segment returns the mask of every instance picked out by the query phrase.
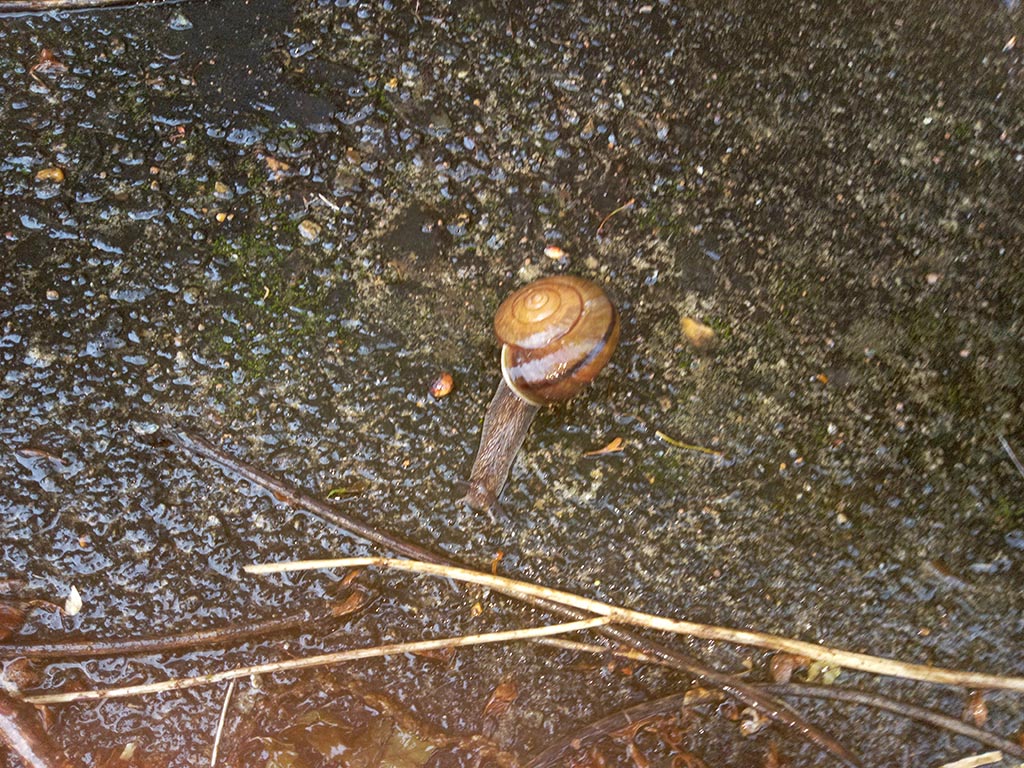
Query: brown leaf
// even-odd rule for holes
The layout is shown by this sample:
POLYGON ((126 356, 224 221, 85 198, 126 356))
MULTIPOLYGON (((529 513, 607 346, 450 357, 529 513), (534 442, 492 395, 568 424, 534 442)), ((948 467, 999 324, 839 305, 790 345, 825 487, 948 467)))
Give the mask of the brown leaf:
POLYGON ((361 590, 355 590, 346 597, 342 602, 331 605, 331 614, 335 617, 340 617, 354 613, 362 609, 369 602, 370 596, 361 590))
POLYGON ((962 715, 962 719, 967 722, 972 723, 979 728, 984 727, 987 722, 988 714, 987 704, 984 699, 984 692, 975 690, 970 692, 966 701, 962 715))
POLYGON ((56 74, 67 72, 67 66, 56 57, 50 49, 43 48, 40 52, 36 62, 31 68, 29 72, 36 72, 56 74))
POLYGON ((264 159, 267 166, 270 171, 275 173, 289 170, 290 167, 288 163, 278 160, 271 156, 266 156, 264 159))
POLYGON ((613 453, 620 452, 623 450, 624 440, 620 437, 616 437, 602 448, 601 448, 590 451, 584 453, 583 456, 588 457, 596 456, 613 453))
POLYGON ((24 623, 26 616, 26 612, 21 606, 0 602, 0 640, 7 640, 14 634, 19 631, 24 623))
POLYGON ((415 652, 415 656, 440 663, 446 666, 450 666, 456 655, 457 651, 456 647, 448 647, 430 650, 426 650, 415 652))
POLYGON ((627 751, 636 768, 650 768, 651 764, 649 759, 639 748, 634 741, 630 741, 627 747, 627 751))
POLYGON ((762 768, 783 768, 784 764, 785 764, 777 744, 774 741, 769 743, 768 753, 765 756, 762 764, 762 768))
POLYGON ((684 696, 683 703, 683 707, 690 707, 710 701, 718 701, 722 700, 723 696, 718 690, 701 687, 693 687, 688 689, 684 696))
POLYGON ((745 736, 751 736, 763 730, 771 725, 772 720, 758 710, 752 707, 747 707, 741 713, 742 718, 739 727, 741 733, 745 736))
POLYGON ((361 568, 355 568, 348 571, 343 578, 341 582, 342 586, 351 586, 359 577, 363 573, 365 569, 361 568))
POLYGON ((491 562, 491 571, 492 575, 497 575, 498 569, 501 562, 505 556, 504 551, 498 550, 495 555, 491 562))
POLYGON ((518 698, 518 686, 513 680, 509 679, 503 681, 496 687, 484 709, 483 714, 485 718, 490 717, 498 718, 508 711, 511 705, 518 698))
POLYGON ((789 653, 781 652, 774 654, 771 658, 769 668, 771 678, 774 682, 781 683, 786 683, 790 682, 793 673, 798 669, 806 666, 809 660, 805 657, 789 653))
POLYGON ((12 684, 19 690, 27 690, 37 687, 42 684, 45 675, 28 659, 23 657, 11 660, 4 669, 4 677, 7 682, 12 684))

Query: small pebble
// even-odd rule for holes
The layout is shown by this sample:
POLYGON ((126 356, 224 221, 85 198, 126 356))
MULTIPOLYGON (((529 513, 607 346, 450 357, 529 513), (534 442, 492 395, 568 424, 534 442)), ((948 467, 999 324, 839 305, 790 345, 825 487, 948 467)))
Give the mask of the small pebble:
POLYGON ((681 329, 685 338, 696 349, 705 351, 710 350, 715 346, 716 338, 714 331, 711 327, 693 318, 686 316, 681 319, 681 329))
POLYGON ((232 190, 224 183, 220 181, 216 181, 214 187, 214 197, 220 200, 229 200, 234 196, 232 190))
POLYGON ((174 13, 169 22, 169 27, 174 30, 179 31, 189 30, 193 28, 193 24, 185 14, 180 11, 174 13))
POLYGON ((322 229, 320 225, 308 219, 302 221, 298 226, 299 233, 307 242, 315 242, 319 237, 322 229))

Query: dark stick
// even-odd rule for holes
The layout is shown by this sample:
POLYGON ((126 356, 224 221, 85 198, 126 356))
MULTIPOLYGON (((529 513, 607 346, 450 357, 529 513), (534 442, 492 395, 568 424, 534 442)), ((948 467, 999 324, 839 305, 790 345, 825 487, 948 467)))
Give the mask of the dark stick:
POLYGON ((781 696, 828 699, 841 701, 892 712, 974 740, 983 745, 990 746, 1018 759, 1024 759, 1024 747, 1000 736, 938 711, 869 692, 833 686, 788 683, 765 685, 766 690, 781 696))
POLYGON ((265 636, 295 630, 308 631, 327 619, 339 617, 358 609, 359 605, 347 608, 345 603, 317 611, 307 610, 292 615, 260 622, 158 636, 108 640, 78 640, 49 643, 0 643, 0 659, 20 658, 43 659, 59 659, 154 653, 238 643, 265 636))
POLYGON ((22 762, 26 768, 74 768, 73 764, 42 728, 36 708, 17 701, 0 690, 0 742, 6 745, 22 762))
POLYGON ((64 11, 75 11, 96 10, 106 8, 121 8, 135 6, 161 6, 181 3, 187 0, 0 0, 0 17, 18 15, 45 13, 64 11))
MULTIPOLYGON (((783 696, 837 700, 891 712, 973 740, 983 745, 992 747, 1016 758, 1024 758, 1024 748, 1008 740, 938 711, 896 700, 879 694, 833 686, 801 684, 762 684, 755 684, 762 690, 783 696)), ((562 756, 570 749, 580 751, 624 727, 668 714, 683 706, 692 706, 714 702, 713 697, 690 692, 671 695, 645 702, 609 715, 550 745, 528 762, 524 768, 546 768, 564 763, 562 756)))
MULTIPOLYGON (((453 567, 465 567, 462 563, 368 525, 305 493, 290 483, 269 474, 221 450, 205 439, 165 421, 162 431, 170 441, 190 454, 208 459, 223 468, 267 490, 279 501, 309 513, 398 554, 432 563, 453 567)), ((689 655, 616 626, 610 625, 594 630, 614 642, 660 659, 666 664, 719 689, 794 731, 819 748, 831 754, 846 766, 860 766, 857 758, 837 740, 803 718, 786 704, 730 675, 717 671, 689 655)), ((576 620, 589 618, 588 614, 547 600, 516 595, 507 595, 548 612, 576 620)))

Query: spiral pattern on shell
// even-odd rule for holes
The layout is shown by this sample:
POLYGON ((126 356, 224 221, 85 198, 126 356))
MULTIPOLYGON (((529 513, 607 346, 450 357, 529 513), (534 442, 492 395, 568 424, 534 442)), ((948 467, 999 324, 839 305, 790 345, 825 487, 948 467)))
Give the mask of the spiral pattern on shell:
POLYGON ((524 400, 537 405, 571 399, 593 380, 608 361, 619 339, 619 322, 618 313, 601 287, 584 279, 563 274, 539 279, 522 287, 507 298, 499 308, 495 318, 495 331, 502 344, 502 372, 508 386, 524 400))

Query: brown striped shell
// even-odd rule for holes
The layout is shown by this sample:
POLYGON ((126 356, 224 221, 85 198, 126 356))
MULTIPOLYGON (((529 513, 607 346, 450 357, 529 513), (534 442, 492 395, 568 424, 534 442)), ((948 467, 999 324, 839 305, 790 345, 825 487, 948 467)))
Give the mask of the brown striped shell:
POLYGON ((601 287, 590 281, 567 275, 544 277, 522 287, 507 298, 499 308, 495 318, 495 331, 503 345, 501 361, 503 376, 508 386, 523 399, 536 405, 569 400, 590 383, 609 360, 619 338, 619 315, 601 287))

